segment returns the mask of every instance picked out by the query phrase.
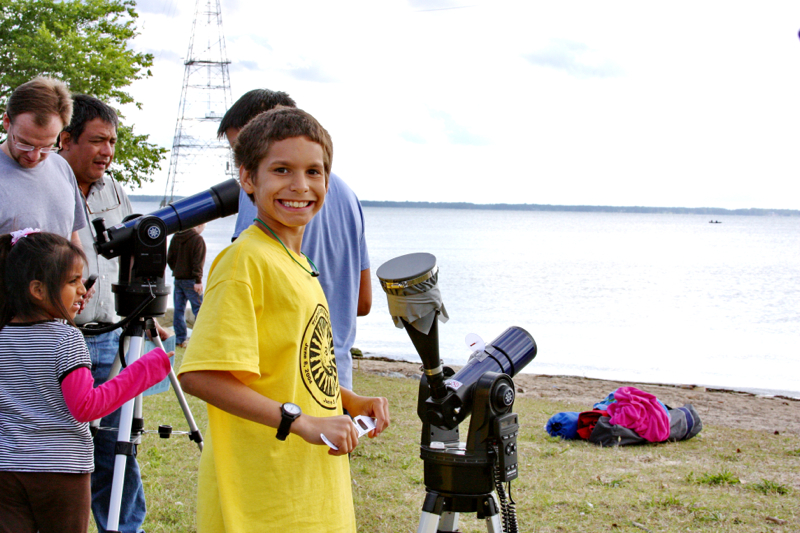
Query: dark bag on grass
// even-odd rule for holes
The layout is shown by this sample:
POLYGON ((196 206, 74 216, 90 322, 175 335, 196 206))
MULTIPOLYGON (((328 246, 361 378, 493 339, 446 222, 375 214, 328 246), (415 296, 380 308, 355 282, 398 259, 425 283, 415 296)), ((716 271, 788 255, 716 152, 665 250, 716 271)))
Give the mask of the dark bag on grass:
POLYGON ((608 447, 622 445, 629 445, 644 444, 649 441, 639 436, 635 431, 620 425, 614 425, 610 424, 610 417, 601 417, 597 422, 588 440, 597 445, 608 447))
POLYGON ((670 432, 669 441, 677 441, 690 439, 699 433, 702 429, 703 425, 698 413, 691 404, 686 404, 678 409, 669 409, 670 419, 670 432))

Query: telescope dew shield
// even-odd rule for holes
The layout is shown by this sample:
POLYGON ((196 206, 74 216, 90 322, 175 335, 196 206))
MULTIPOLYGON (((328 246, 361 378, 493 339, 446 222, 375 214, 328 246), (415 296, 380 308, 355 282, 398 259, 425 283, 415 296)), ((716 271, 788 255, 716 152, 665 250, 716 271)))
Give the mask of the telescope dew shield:
POLYGON ((435 256, 428 253, 413 253, 397 257, 388 261, 379 267, 377 274, 388 301, 390 313, 397 328, 404 327, 403 320, 425 335, 429 334, 435 318, 434 312, 439 312, 439 319, 445 323, 449 318, 442 302, 442 297, 437 285, 438 279, 438 269, 435 256))
POLYGON ((397 328, 405 327, 422 361, 432 394, 436 398, 442 398, 447 394, 442 373, 439 351, 437 319, 446 322, 449 318, 443 304, 441 294, 438 288, 438 269, 435 256, 428 253, 412 253, 389 260, 379 267, 376 273, 387 296, 389 311, 397 328))

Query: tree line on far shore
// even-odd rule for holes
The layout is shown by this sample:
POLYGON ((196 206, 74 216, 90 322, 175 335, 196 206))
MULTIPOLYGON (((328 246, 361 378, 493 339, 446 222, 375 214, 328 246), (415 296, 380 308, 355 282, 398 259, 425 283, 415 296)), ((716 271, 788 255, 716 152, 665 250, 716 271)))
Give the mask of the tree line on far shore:
POLYGON ((621 213, 692 214, 717 215, 776 216, 800 216, 800 210, 782 209, 762 209, 758 208, 738 209, 730 209, 710 207, 691 208, 687 207, 667 207, 567 205, 533 204, 478 204, 463 202, 428 202, 368 201, 361 200, 362 205, 369 207, 433 208, 461 209, 502 210, 535 211, 598 212, 621 213))
MULTIPOLYGON (((676 207, 615 206, 524 204, 477 204, 465 202, 421 202, 379 201, 361 200, 362 205, 366 207, 422 208, 498 210, 536 211, 635 213, 682 214, 724 215, 732 216, 800 216, 800 210, 780 209, 761 209, 757 208, 741 209, 730 209, 707 207, 698 208, 676 207)), ((132 201, 147 202, 160 202, 163 197, 159 195, 128 195, 132 201)), ((175 202, 184 197, 174 197, 175 202)))

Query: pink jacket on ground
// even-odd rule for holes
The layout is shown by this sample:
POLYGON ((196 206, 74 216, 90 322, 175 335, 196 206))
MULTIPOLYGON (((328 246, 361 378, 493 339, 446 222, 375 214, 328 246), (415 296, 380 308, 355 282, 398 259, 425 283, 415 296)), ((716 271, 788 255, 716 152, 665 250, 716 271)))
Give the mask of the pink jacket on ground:
POLYGON ((670 434, 670 421, 669 416, 654 395, 632 387, 621 387, 616 391, 614 396, 616 401, 610 404, 607 409, 610 417, 609 423, 613 425, 619 425, 632 430, 647 441, 654 442, 666 441, 670 434))

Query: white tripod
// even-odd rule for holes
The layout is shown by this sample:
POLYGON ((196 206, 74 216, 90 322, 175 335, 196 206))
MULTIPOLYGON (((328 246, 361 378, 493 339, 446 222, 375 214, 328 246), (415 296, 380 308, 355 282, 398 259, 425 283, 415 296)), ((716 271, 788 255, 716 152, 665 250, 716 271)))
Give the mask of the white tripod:
MULTIPOLYGON (((142 396, 140 395, 122 405, 119 425, 114 470, 107 525, 107 532, 112 533, 118 532, 126 464, 129 456, 134 457, 143 432, 142 409, 142 396)), ((153 341, 158 347, 164 349, 157 332, 152 317, 140 317, 127 325, 123 338, 130 339, 126 356, 126 364, 132 364, 144 354, 145 331, 150 331, 153 341)), ((189 438, 197 443, 202 452, 203 440, 173 369, 170 369, 169 378, 172 386, 190 429, 189 438)), ((116 376, 119 372, 121 365, 118 357, 112 368, 111 377, 116 376)))

